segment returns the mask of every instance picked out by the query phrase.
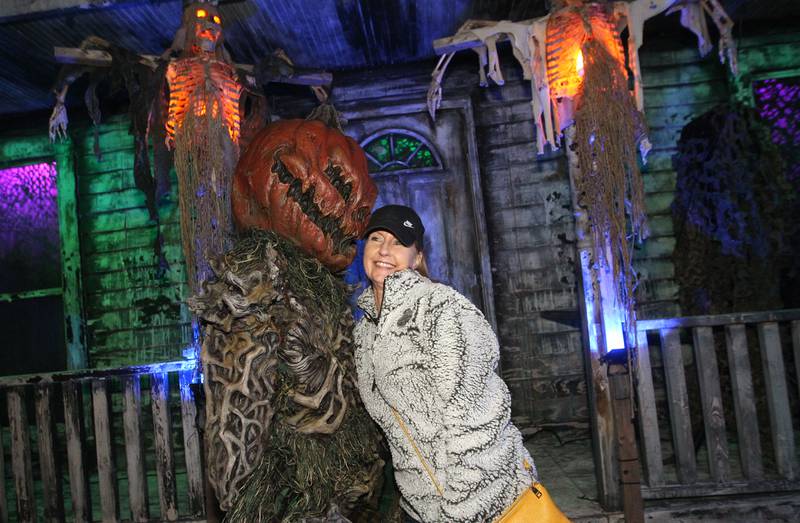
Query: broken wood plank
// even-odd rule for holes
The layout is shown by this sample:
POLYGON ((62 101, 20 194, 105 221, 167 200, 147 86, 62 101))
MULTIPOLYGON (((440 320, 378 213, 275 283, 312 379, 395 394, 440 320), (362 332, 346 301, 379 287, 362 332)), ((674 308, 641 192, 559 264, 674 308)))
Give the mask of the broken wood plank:
POLYGON ((86 471, 83 458, 83 439, 81 388, 80 383, 72 381, 63 383, 63 389, 66 443, 69 472, 69 480, 74 519, 75 522, 88 523, 92 521, 91 508, 86 471))
POLYGON ((726 482, 729 478, 730 472, 728 443, 726 437, 725 419, 721 394, 718 367, 715 350, 713 332, 711 327, 695 327, 693 331, 693 340, 694 350, 697 366, 707 450, 711 477, 718 482, 726 482))
POLYGON ((773 444, 777 471, 783 478, 794 479, 796 473, 794 436, 788 394, 788 389, 778 323, 774 322, 759 323, 757 327, 762 359, 773 444))
POLYGON ((25 395, 25 389, 21 387, 16 387, 8 390, 7 397, 7 405, 9 425, 11 437, 11 455, 13 482, 16 492, 17 520, 23 522, 36 521, 36 512, 34 496, 31 460, 31 452, 28 425, 27 413, 24 399, 25 395))
MULTIPOLYGON (((57 63, 84 65, 96 67, 110 67, 114 59, 109 52, 99 49, 84 49, 54 46, 54 58, 57 63)), ((314 86, 329 86, 332 82, 332 74, 328 72, 299 71, 294 74, 280 77, 270 81, 295 85, 314 86)), ((158 66, 161 57, 155 55, 141 54, 139 63, 155 70, 158 66)), ((232 64, 235 68, 246 74, 251 75, 255 73, 255 66, 248 64, 232 64)))
MULTIPOLYGON (((653 488, 643 487, 642 492, 644 498, 648 500, 657 499, 692 498, 696 499, 703 497, 708 498, 702 502, 707 504, 709 499, 718 496, 729 496, 742 495, 751 496, 755 494, 767 494, 772 496, 780 492, 796 492, 800 487, 800 483, 796 480, 779 480, 750 481, 733 481, 721 484, 715 483, 697 483, 693 485, 665 485, 653 488)), ((724 521, 728 519, 715 519, 715 521, 724 521)), ((730 511, 725 514, 730 516, 730 511)))
POLYGON ((725 326, 733 324, 766 322, 770 321, 776 322, 800 320, 800 309, 787 309, 785 310, 734 313, 715 315, 702 315, 685 317, 645 320, 637 321, 637 329, 642 330, 654 330, 666 328, 709 326, 725 326))
POLYGON ((96 451, 98 471, 98 483, 103 521, 114 522, 119 521, 118 508, 118 497, 115 466, 114 465, 107 385, 106 380, 93 380, 92 385, 92 398, 96 451))
POLYGON ((763 467, 759 435, 759 428, 754 399, 751 367, 748 352, 745 324, 735 324, 726 326, 726 346, 731 380, 737 430, 740 460, 744 477, 750 480, 757 481, 763 479, 763 467))
POLYGON ((138 375, 122 377, 123 393, 123 420, 128 482, 128 490, 131 520, 137 523, 149 521, 149 513, 143 450, 143 442, 141 436, 140 420, 141 390, 140 379, 138 375))
POLYGON ((637 395, 639 411, 638 419, 640 432, 642 436, 642 457, 648 485, 654 487, 663 484, 663 462, 653 384, 648 341, 646 331, 638 331, 637 336, 637 395))
POLYGON ((61 476, 57 467, 54 451, 54 440, 53 421, 51 411, 51 385, 41 385, 34 389, 40 471, 44 506, 44 520, 50 522, 59 522, 64 520, 63 498, 61 484, 61 476))
POLYGON ((190 387, 194 373, 191 369, 179 373, 183 436, 187 475, 189 509, 191 514, 197 516, 202 515, 205 507, 204 488, 201 452, 202 447, 197 424, 197 409, 194 395, 190 387))
POLYGON ((692 484, 696 482, 697 476, 694 445, 683 361, 682 350, 678 329, 662 329, 660 333, 662 354, 669 406, 670 422, 672 430, 674 452, 676 459, 676 471, 679 482, 683 484, 692 484))
POLYGON ((151 402, 153 418, 155 451, 156 458, 161 520, 174 521, 178 518, 174 461, 171 433, 171 421, 168 402, 169 392, 168 373, 155 373, 150 376, 151 382, 151 402))

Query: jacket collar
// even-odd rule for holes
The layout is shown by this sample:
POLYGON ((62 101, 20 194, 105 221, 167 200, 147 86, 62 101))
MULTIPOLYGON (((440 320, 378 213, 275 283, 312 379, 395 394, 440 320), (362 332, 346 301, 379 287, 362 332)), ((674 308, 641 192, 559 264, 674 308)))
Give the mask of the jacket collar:
POLYGON ((380 311, 376 310, 374 296, 374 292, 371 285, 366 289, 357 300, 357 304, 372 321, 377 321, 380 316, 385 316, 398 307, 404 302, 407 295, 417 286, 430 281, 413 269, 406 269, 392 274, 388 276, 384 279, 384 289, 382 306, 380 311))

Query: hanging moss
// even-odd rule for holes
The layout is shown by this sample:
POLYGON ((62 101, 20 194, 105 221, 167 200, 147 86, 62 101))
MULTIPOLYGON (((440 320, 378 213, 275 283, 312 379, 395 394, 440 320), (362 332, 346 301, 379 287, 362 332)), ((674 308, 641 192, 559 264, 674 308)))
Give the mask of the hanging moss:
POLYGON ((781 158, 754 110, 741 105, 723 104, 693 120, 682 131, 673 163, 677 172, 676 191, 672 211, 676 241, 674 256, 676 276, 680 286, 679 298, 683 314, 708 314, 781 308, 779 259, 787 247, 785 240, 786 225, 793 219, 789 210, 793 192, 785 177, 781 158))

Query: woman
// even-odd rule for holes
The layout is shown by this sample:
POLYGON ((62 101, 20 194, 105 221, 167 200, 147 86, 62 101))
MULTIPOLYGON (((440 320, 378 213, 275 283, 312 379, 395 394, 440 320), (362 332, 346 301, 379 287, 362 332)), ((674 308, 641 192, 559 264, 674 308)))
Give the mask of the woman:
POLYGON ((454 289, 428 280, 423 249, 424 228, 418 215, 408 207, 391 205, 375 210, 365 232, 364 269, 371 284, 357 301, 364 314, 355 331, 356 361, 360 394, 369 413, 385 432, 391 451, 396 481, 402 495, 401 505, 408 521, 433 522, 472 522, 495 521, 535 481, 536 471, 517 428, 510 423, 510 395, 504 382, 494 372, 499 356, 497 339, 480 311, 454 289))

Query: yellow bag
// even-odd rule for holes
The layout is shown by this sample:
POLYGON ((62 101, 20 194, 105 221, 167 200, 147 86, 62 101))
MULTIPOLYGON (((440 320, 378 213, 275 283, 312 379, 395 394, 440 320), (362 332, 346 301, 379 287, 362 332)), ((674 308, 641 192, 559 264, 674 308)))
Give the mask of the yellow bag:
POLYGON ((494 523, 560 523, 569 522, 569 520, 555 504, 545 488, 541 483, 533 483, 530 487, 523 492, 514 502, 494 523))

